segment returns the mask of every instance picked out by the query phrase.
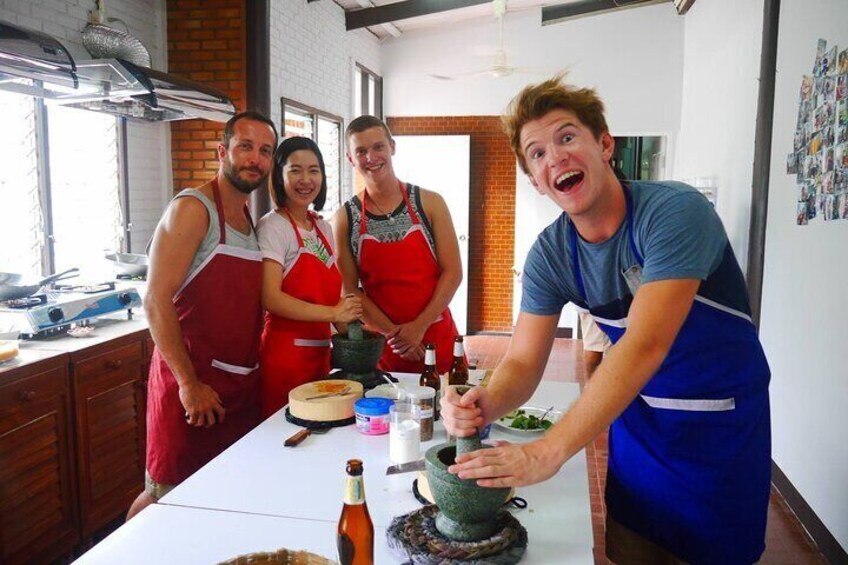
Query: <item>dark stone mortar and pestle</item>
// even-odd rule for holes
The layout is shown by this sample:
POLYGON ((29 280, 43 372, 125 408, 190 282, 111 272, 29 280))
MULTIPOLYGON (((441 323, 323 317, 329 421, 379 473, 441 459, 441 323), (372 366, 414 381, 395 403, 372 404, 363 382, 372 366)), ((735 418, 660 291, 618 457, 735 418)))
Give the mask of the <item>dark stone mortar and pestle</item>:
POLYGON ((381 357, 386 340, 382 335, 364 330, 360 321, 349 322, 346 334, 336 334, 332 336, 331 366, 341 370, 330 375, 329 378, 337 378, 353 380, 361 383, 367 389, 373 388, 378 385, 384 383, 381 371, 377 370, 377 365, 381 357))
MULTIPOLYGON (((432 447, 425 453, 425 461, 429 486, 439 510, 435 521, 437 530, 447 538, 458 541, 474 541, 490 538, 500 526, 497 519, 500 510, 510 493, 511 488, 489 488, 477 486, 475 479, 461 479, 447 470, 455 461, 457 455, 491 447, 482 444, 478 432, 473 435, 456 439, 456 443, 449 442, 432 447)), ((463 386, 455 388, 461 396, 472 387, 463 386)))

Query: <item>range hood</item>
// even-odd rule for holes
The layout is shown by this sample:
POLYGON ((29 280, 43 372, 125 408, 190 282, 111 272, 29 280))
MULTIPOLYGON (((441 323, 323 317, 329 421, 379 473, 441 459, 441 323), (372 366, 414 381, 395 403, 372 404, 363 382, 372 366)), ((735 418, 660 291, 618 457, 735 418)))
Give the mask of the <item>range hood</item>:
POLYGON ((167 121, 198 118, 224 122, 236 112, 234 104, 225 94, 201 84, 119 59, 99 59, 76 62, 58 40, 42 33, 13 25, 6 22, 0 22, 0 89, 43 98, 51 103, 111 114, 130 119, 146 121, 167 121))

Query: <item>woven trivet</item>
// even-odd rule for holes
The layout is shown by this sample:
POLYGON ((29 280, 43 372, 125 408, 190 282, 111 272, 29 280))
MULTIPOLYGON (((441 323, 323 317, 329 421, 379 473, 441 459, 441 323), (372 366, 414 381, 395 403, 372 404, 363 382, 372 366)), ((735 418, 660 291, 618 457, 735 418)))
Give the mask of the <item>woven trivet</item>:
POLYGON ((512 515, 505 511, 501 511, 497 518, 498 524, 498 532, 488 539, 475 542, 459 542, 448 539, 436 529, 435 522, 438 506, 430 505, 407 514, 394 518, 387 530, 387 541, 390 548, 397 554, 407 559, 414 565, 513 565, 520 561, 526 549, 528 539, 526 530, 512 515))
POLYGON ((273 552, 257 552, 244 555, 219 563, 219 565, 337 565, 336 562, 306 551, 293 551, 285 549, 280 549, 273 552))

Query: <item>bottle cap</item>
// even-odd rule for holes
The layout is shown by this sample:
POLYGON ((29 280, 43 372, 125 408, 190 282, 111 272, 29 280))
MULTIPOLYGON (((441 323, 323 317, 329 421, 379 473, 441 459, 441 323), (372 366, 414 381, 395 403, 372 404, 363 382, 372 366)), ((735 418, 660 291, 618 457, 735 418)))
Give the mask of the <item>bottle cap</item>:
POLYGON ((354 405, 355 412, 366 416, 376 416, 388 414, 390 406, 393 404, 393 400, 385 398, 373 397, 375 398, 362 398, 356 401, 354 405))

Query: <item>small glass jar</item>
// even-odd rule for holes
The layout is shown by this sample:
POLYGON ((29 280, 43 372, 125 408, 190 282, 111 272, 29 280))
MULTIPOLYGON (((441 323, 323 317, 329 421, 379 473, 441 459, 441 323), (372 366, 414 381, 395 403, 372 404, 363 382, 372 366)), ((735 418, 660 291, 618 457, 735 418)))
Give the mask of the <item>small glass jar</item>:
POLYGON ((390 408, 393 403, 392 399, 380 398, 361 398, 354 403, 354 408, 356 423, 356 429, 360 432, 369 435, 379 435, 388 433, 390 420, 389 413, 390 408))
POLYGON ((418 386, 406 390, 410 401, 419 407, 420 427, 420 441, 430 441, 433 437, 435 414, 435 398, 436 392, 434 388, 425 386, 418 386))

